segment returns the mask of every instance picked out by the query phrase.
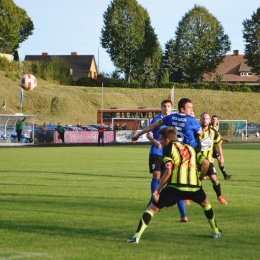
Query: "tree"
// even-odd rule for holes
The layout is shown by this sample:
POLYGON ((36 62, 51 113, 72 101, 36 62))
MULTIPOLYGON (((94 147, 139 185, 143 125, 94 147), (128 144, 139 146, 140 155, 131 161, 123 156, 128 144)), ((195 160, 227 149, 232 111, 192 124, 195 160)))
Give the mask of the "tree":
POLYGON ((19 7, 14 4, 13 0, 0 0, 0 35, 3 39, 1 43, 0 47, 3 52, 12 53, 19 48, 19 44, 28 39, 34 29, 33 21, 28 17, 27 12, 23 9, 19 7))
MULTIPOLYGON (((145 22, 145 28, 144 39, 138 50, 136 51, 135 56, 133 60, 133 71, 132 75, 136 78, 137 78, 142 74, 143 76, 143 70, 148 64, 149 62, 150 71, 153 75, 157 75, 160 69, 160 64, 162 56, 162 52, 157 36, 154 31, 153 27, 151 26, 151 22, 148 13, 147 14, 147 18, 145 22)), ((152 79, 153 84, 156 83, 152 79)))
POLYGON ((242 23, 244 27, 243 32, 243 38, 244 38, 246 42, 245 47, 245 58, 246 56, 248 66, 252 67, 252 71, 258 75, 260 75, 260 8, 258 8, 256 12, 254 12, 250 19, 247 19, 242 23))
POLYGON ((101 41, 102 47, 106 49, 110 56, 115 66, 125 74, 126 81, 130 82, 131 75, 138 77, 142 70, 144 62, 148 58, 152 59, 153 68, 159 67, 156 63, 156 58, 158 54, 158 40, 150 23, 150 19, 147 11, 142 6, 138 4, 136 0, 113 0, 106 11, 103 15, 104 21, 104 25, 101 31, 101 41))
POLYGON ((13 60, 15 61, 19 61, 19 55, 17 50, 15 50, 13 56, 14 54, 13 60))
POLYGON ((152 63, 150 58, 146 58, 143 65, 143 70, 141 76, 142 82, 142 86, 145 87, 149 85, 154 85, 156 80, 156 77, 153 71, 152 63))
POLYGON ((228 35, 224 34, 223 28, 219 21, 214 16, 210 14, 206 8, 196 5, 195 4, 194 8, 184 15, 178 26, 176 31, 175 50, 179 67, 183 67, 184 71, 190 82, 195 82, 202 81, 204 73, 210 73, 215 71, 217 67, 223 60, 225 56, 225 53, 229 51, 231 44, 228 35))
POLYGON ((161 83, 161 77, 163 77, 165 70, 166 69, 167 69, 169 76, 170 83, 171 82, 181 82, 186 80, 184 80, 183 71, 183 67, 182 69, 181 64, 178 63, 178 59, 175 48, 175 41, 172 39, 170 39, 165 45, 165 49, 164 54, 162 58, 162 62, 161 69, 159 76, 159 80, 161 83))
POLYGON ((163 69, 163 73, 161 77, 160 78, 160 82, 158 83, 162 84, 169 83, 169 75, 168 70, 169 69, 165 68, 163 69))

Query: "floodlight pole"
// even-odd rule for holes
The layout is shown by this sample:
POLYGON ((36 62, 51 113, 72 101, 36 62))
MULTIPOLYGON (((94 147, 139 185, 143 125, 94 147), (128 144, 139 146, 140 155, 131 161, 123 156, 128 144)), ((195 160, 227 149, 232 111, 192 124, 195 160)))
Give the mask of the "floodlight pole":
POLYGON ((21 88, 20 99, 20 108, 22 114, 22 104, 24 101, 24 97, 23 88, 21 88))
POLYGON ((99 49, 101 46, 101 44, 98 48, 98 75, 99 73, 99 49))
POLYGON ((103 85, 103 81, 102 84, 102 108, 101 121, 102 125, 103 123, 103 110, 104 96, 103 85))

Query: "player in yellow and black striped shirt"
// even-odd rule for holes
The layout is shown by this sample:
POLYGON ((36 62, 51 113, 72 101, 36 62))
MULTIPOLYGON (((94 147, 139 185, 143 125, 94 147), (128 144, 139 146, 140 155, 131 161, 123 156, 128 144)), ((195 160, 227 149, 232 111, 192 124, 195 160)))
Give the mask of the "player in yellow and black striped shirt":
MULTIPOLYGON (((198 204, 203 208, 206 217, 212 229, 213 234, 213 238, 217 239, 220 238, 220 231, 217 227, 214 212, 210 204, 202 187, 202 181, 204 177, 203 173, 199 174, 196 163, 196 153, 193 147, 180 143, 177 139, 177 135, 174 127, 170 127, 163 128, 158 131, 161 145, 164 149, 163 153, 165 165, 165 171, 159 185, 153 194, 154 201, 152 202, 144 213, 137 228, 135 235, 127 240, 128 243, 138 243, 143 232, 150 222, 153 216, 163 208, 173 206, 180 200, 188 199, 192 200, 198 204)), ((209 162, 207 160, 203 160, 202 164, 209 162)))
MULTIPOLYGON (((223 161, 221 161, 218 153, 215 146, 213 148, 213 158, 216 158, 218 160, 218 164, 219 168, 221 171, 225 180, 227 180, 233 177, 233 175, 231 175, 227 174, 225 169, 224 166, 224 158, 223 156, 223 161)), ((215 129, 218 133, 220 136, 218 121, 218 119, 217 115, 213 115, 211 118, 211 127, 215 129)), ((221 140, 226 142, 230 142, 230 140, 229 138, 225 138, 221 136, 221 140)))
POLYGON ((220 161, 224 160, 223 159, 223 156, 221 142, 222 144, 221 137, 215 129, 210 126, 211 119, 209 114, 204 112, 201 116, 200 120, 203 131, 203 135, 199 137, 200 141, 200 151, 197 155, 197 160, 200 166, 202 159, 204 159, 206 155, 206 157, 210 163, 210 165, 207 174, 206 174, 210 179, 213 185, 213 188, 216 193, 218 201, 223 205, 227 205, 227 201, 221 196, 221 187, 219 182, 217 178, 216 171, 213 162, 214 162, 213 155, 213 147, 215 146, 218 152, 220 161))

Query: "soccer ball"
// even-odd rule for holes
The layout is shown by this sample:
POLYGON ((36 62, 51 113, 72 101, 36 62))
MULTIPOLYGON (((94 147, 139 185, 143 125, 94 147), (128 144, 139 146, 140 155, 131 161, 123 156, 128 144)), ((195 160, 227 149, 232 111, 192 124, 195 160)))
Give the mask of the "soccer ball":
POLYGON ((20 80, 20 86, 25 90, 30 90, 34 89, 37 85, 37 81, 36 77, 31 74, 26 74, 22 76, 20 80))

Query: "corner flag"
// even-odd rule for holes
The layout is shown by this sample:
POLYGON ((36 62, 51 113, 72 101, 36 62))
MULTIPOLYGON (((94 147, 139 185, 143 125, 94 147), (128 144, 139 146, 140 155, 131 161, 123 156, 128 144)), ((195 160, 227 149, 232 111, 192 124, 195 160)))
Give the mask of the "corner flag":
POLYGON ((174 108, 174 86, 173 86, 168 96, 168 100, 171 100, 174 108))

